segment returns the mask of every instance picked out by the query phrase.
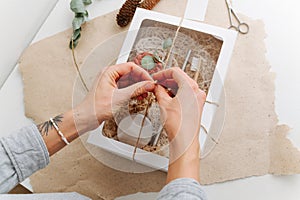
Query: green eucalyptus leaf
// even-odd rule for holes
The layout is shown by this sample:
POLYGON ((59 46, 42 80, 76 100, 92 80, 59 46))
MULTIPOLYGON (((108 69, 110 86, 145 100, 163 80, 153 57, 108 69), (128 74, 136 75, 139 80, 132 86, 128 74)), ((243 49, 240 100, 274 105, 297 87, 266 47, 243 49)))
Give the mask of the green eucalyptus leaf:
POLYGON ((83 15, 84 17, 88 17, 89 15, 87 9, 84 14, 83 12, 83 15))
MULTIPOLYGON (((73 40, 74 49, 75 47, 76 49, 76 47, 78 44, 79 40, 73 40)), ((69 44, 69 48, 72 49, 72 39, 69 44)), ((80 36, 79 37, 80 39, 80 36)))
POLYGON ((171 47, 173 43, 173 42, 172 38, 166 38, 168 39, 164 40, 163 45, 163 49, 167 49, 171 47))
POLYGON ((80 38, 81 34, 80 31, 81 33, 81 28, 77 29, 73 31, 72 39, 74 40, 78 40, 80 38))
POLYGON ((86 5, 90 5, 92 2, 92 0, 82 0, 85 6, 86 5))
POLYGON ((84 14, 82 13, 75 13, 75 18, 79 18, 84 16, 84 14))
POLYGON ((81 26, 85 21, 84 17, 75 17, 72 22, 73 31, 74 30, 80 29, 81 26))
POLYGON ((146 56, 144 56, 141 61, 141 64, 144 69, 149 70, 153 69, 155 67, 155 63, 153 57, 148 55, 146 56))
POLYGON ((71 10, 75 13, 84 13, 86 9, 85 10, 85 6, 82 0, 71 0, 70 5, 71 10))
POLYGON ((90 5, 92 2, 92 0, 71 0, 70 5, 70 9, 74 12, 75 16, 72 22, 73 32, 73 34, 71 38, 69 47, 72 48, 72 41, 74 49, 77 46, 79 39, 81 35, 80 33, 82 24, 86 22, 88 18, 88 12, 85 7, 86 5, 90 5))

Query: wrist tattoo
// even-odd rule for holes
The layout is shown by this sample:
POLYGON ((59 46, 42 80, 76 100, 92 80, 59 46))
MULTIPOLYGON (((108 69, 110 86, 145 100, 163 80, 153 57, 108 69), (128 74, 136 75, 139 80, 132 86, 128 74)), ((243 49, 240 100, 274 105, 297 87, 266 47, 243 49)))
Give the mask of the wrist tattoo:
MULTIPOLYGON (((47 137, 49 130, 54 128, 53 125, 50 120, 48 121, 47 121, 38 125, 37 126, 37 127, 43 137, 45 134, 47 137)), ((53 120, 56 124, 60 123, 61 121, 62 123, 63 115, 59 115, 55 117, 54 116, 53 120)))

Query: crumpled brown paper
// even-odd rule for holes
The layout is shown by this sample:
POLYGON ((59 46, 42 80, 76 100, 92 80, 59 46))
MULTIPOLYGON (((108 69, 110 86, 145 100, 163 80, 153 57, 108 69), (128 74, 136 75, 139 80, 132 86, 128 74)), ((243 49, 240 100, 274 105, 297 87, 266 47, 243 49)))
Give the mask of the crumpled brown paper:
MULTIPOLYGON (((289 174, 300 173, 300 153, 286 137, 288 130, 287 126, 277 126, 278 122, 274 107, 274 74, 269 71, 270 67, 265 57, 266 49, 264 43, 265 34, 263 22, 242 17, 250 26, 250 32, 246 35, 239 35, 231 61, 225 85, 225 94, 226 98, 220 106, 219 112, 225 109, 226 113, 223 131, 215 148, 201 162, 201 184, 208 184, 269 173, 276 174, 289 174)), ((143 174, 133 174, 116 171, 102 164, 89 154, 79 139, 52 157, 50 165, 45 169, 38 172, 30 178, 35 192, 52 192, 75 191, 95 199, 112 199, 118 196, 139 192, 159 191, 165 183, 166 174, 159 171, 143 174)), ((26 115, 38 123, 67 110, 72 107, 72 98, 73 86, 76 75, 72 61, 71 52, 68 48, 68 44, 71 33, 70 29, 31 45, 20 59, 20 68, 24 81, 24 96, 26 115)), ((92 49, 98 44, 115 34, 125 30, 118 27, 115 22, 116 11, 107 15, 99 17, 87 23, 83 29, 83 36, 76 50, 76 54, 80 65, 92 49)), ((229 23, 225 1, 221 0, 210 0, 206 17, 206 22, 218 26, 227 27, 229 23)), ((161 0, 154 10, 177 16, 183 16, 186 0, 161 0)), ((223 123, 221 119, 216 118, 214 123, 223 123)), ((118 53, 120 46, 116 45, 114 53, 118 53)), ((104 59, 102 65, 108 64, 104 59)), ((120 158, 124 162, 130 162, 120 158)))

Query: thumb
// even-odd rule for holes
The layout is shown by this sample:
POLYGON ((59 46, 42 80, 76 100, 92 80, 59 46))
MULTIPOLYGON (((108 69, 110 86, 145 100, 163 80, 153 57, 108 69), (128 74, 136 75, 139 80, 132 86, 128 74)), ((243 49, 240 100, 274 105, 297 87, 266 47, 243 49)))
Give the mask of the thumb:
POLYGON ((123 94, 127 94, 125 96, 128 98, 136 97, 148 92, 152 92, 155 88, 155 83, 152 81, 141 81, 143 82, 139 82, 125 88, 121 89, 120 89, 123 94))
POLYGON ((163 102, 164 101, 172 99, 167 92, 162 86, 158 85, 157 86, 154 91, 156 97, 159 104, 162 104, 163 102))

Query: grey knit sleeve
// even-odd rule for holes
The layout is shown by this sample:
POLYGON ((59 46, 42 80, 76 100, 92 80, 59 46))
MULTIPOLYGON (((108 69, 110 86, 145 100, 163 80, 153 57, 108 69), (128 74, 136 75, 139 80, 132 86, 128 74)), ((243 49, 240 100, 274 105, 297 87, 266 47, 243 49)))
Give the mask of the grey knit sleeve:
POLYGON ((181 178, 173 181, 166 185, 160 192, 157 198, 157 200, 207 200, 206 194, 205 193, 202 189, 200 185, 196 180, 189 178, 181 178))
POLYGON ((44 168, 49 162, 49 154, 43 139, 35 125, 25 127, 13 133, 7 137, 0 138, 0 193, 5 193, 11 190, 14 186, 28 177, 38 170, 44 168))

